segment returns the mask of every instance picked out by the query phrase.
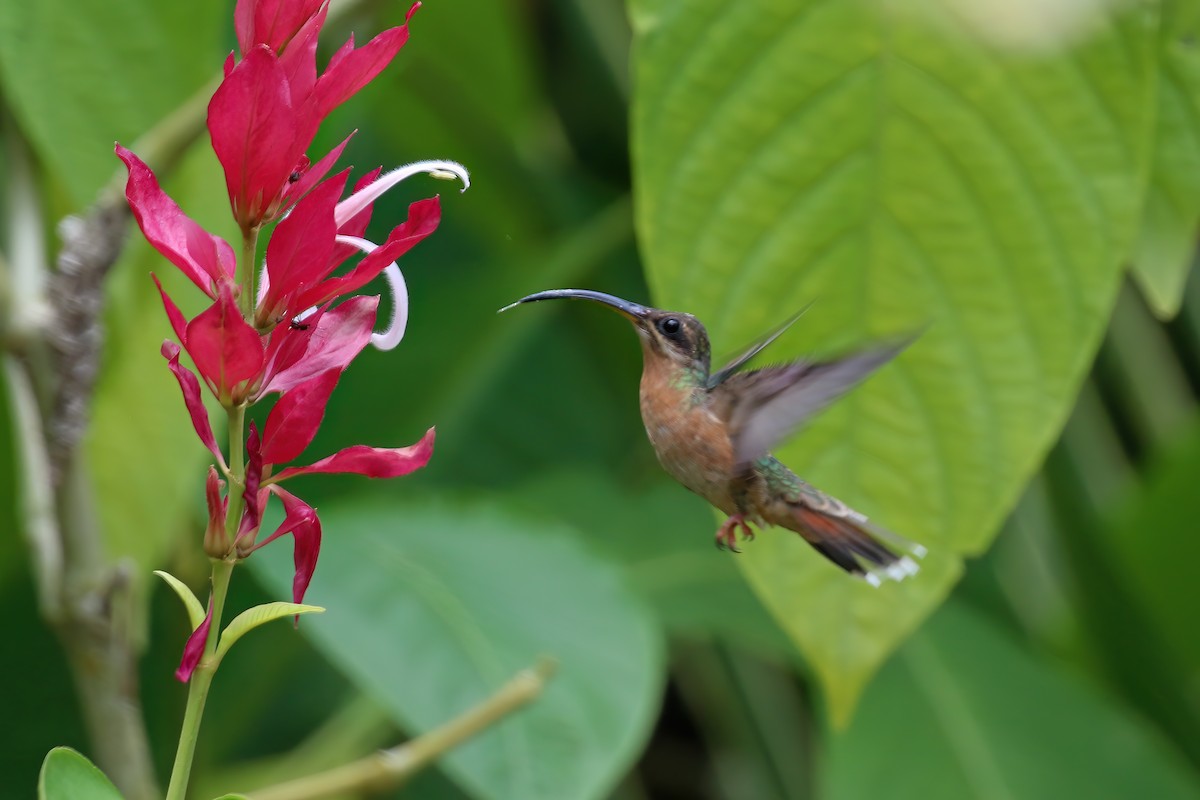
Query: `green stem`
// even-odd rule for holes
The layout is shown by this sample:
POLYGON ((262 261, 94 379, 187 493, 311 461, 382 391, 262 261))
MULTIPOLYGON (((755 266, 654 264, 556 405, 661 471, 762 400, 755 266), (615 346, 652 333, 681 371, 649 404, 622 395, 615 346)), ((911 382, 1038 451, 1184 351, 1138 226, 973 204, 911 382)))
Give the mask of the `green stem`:
POLYGON ((235 561, 213 561, 212 577, 212 611, 209 635, 206 642, 204 655, 190 679, 188 697, 176 756, 165 800, 184 800, 188 784, 201 721, 209 689, 218 664, 215 655, 224 603, 235 561))
MULTIPOLYGON (((204 708, 211 683, 219 664, 215 654, 218 644, 224 605, 233 569, 237 562, 236 556, 231 555, 227 560, 212 560, 212 597, 210 628, 203 655, 191 677, 185 713, 166 800, 181 800, 185 797, 204 708)), ((241 488, 245 483, 245 465, 243 441, 245 406, 228 408, 230 483, 229 500, 226 519, 226 529, 231 542, 236 535, 243 504, 241 488)))
POLYGON ((239 306, 244 318, 255 325, 254 315, 256 300, 255 296, 257 283, 256 266, 256 253, 259 228, 255 227, 243 232, 242 250, 239 265, 241 274, 239 306))

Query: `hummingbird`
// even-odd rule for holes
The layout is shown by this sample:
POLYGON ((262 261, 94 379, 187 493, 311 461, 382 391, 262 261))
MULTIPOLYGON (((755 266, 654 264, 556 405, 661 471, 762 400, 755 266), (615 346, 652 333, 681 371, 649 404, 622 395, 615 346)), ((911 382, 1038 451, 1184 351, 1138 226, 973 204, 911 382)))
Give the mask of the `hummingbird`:
POLYGON ((737 552, 739 530, 744 542, 755 539, 753 527, 778 526, 795 532, 834 565, 878 587, 884 577, 899 581, 915 572, 924 548, 871 524, 867 517, 801 479, 768 451, 803 423, 901 352, 912 341, 911 337, 830 360, 804 360, 747 370, 748 363, 795 322, 800 313, 713 373, 710 368, 710 342, 704 325, 691 314, 648 307, 595 290, 559 289, 533 293, 501 309, 501 313, 520 304, 557 299, 583 299, 613 309, 631 321, 643 346, 643 372, 640 384, 640 408, 647 435, 661 465, 674 479, 728 516, 715 533, 717 547, 737 552))

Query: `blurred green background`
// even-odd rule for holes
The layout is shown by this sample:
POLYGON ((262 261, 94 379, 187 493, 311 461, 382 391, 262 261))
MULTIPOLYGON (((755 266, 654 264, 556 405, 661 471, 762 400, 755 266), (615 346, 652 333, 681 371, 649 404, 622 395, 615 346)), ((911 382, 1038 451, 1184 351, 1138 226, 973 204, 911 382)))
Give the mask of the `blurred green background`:
MULTIPOLYGON (((545 653, 560 662, 546 695, 391 796, 500 799, 1200 797, 1200 589, 1192 574, 1200 560, 1200 285, 1191 269, 1200 204, 1200 84, 1194 35, 1200 4, 1005 3, 658 0, 429 0, 412 21, 412 37, 390 69, 325 123, 315 153, 358 129, 342 161, 359 171, 426 158, 453 158, 472 170, 471 190, 417 178, 376 204, 374 233, 383 234, 415 198, 442 193, 442 227, 402 261, 412 301, 407 338, 393 353, 366 352, 344 376, 306 461, 353 443, 404 446, 436 424, 438 446, 428 468, 396 482, 320 476, 293 488, 320 509, 326 540, 308 600, 330 609, 300 626, 272 625, 241 641, 218 674, 201 738, 193 797, 248 789, 336 764, 428 729, 471 706, 545 653), (835 352, 893 332, 926 327, 911 351, 790 443, 780 455, 801 474, 932 551, 917 579, 877 591, 844 577, 789 533, 766 532, 738 558, 713 549, 714 513, 663 475, 643 434, 636 401, 640 354, 627 325, 581 304, 495 310, 532 290, 582 286, 695 313, 709 325, 716 353, 731 354, 815 297, 814 306, 770 357, 835 352)), ((130 145, 211 79, 233 44, 230 3, 165 4, 134 0, 2 0, 0 30, 5 173, 32 168, 52 252, 54 221, 85 209, 116 170, 111 141, 130 145)), ((86 450, 108 557, 129 560, 146 606, 141 690, 159 775, 168 774, 186 690, 171 677, 186 634, 184 613, 149 571, 165 567, 200 591, 208 570, 200 546, 205 460, 157 347, 169 331, 147 272, 164 275, 181 301, 189 290, 135 234, 108 283, 107 343, 86 450)), ((0 766, 6 787, 28 796, 46 750, 62 743, 90 752, 59 646, 40 618, 17 494, 23 471, 8 424, 0 432, 0 594, 8 623, 0 666, 0 766)), ((204 135, 163 180, 188 214, 232 239, 222 177, 204 135)), ((282 543, 260 553, 235 578, 231 609, 288 595, 291 560, 282 543)), ((370 2, 349 6, 324 32, 325 57, 354 30, 358 41, 404 19, 405 5, 370 2)), ((10 224, 23 197, 9 193, 3 207, 10 224)))

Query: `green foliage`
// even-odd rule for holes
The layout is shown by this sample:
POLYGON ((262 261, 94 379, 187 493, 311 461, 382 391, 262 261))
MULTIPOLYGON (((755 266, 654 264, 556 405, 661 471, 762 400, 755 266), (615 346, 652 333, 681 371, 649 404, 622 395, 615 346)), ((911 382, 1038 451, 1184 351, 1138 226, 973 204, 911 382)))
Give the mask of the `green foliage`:
POLYGON ((593 471, 567 471, 559 470, 521 488, 517 496, 525 513, 558 517, 587 534, 594 549, 624 564, 634 586, 646 597, 668 629, 682 636, 706 638, 715 634, 767 654, 786 655, 792 651, 784 635, 739 574, 734 561, 708 545, 705 535, 712 519, 705 504, 673 485, 662 484, 649 488, 624 486, 614 480, 612 475, 593 471))
POLYGON ((103 773, 85 757, 75 750, 65 747, 56 747, 47 754, 42 766, 38 783, 38 800, 122 800, 122 796, 103 773))
MULTIPOLYGON (((445 768, 477 797, 528 800, 603 797, 641 750, 657 707, 662 665, 660 633, 617 571, 585 552, 563 527, 527 521, 493 507, 443 504, 431 507, 390 504, 386 507, 327 506, 321 510, 324 527, 337 533, 326 548, 309 594, 329 605, 326 617, 303 626, 323 653, 366 692, 383 703, 395 720, 413 733, 426 732, 479 703, 519 671, 547 655, 559 663, 552 681, 536 703, 444 757, 445 768)), ((274 593, 285 592, 291 577, 290 563, 277 557, 266 561, 254 556, 274 593)))
POLYGON ((326 609, 316 606, 285 602, 273 602, 254 606, 238 614, 225 628, 221 634, 215 657, 219 661, 240 638, 255 628, 275 620, 309 614, 322 614, 326 609))
POLYGON ((1200 214, 1200 127, 1200 55, 1193 43, 1200 21, 1190 3, 1170 2, 1163 5, 1163 22, 1157 44, 1159 66, 1156 121, 1151 168, 1139 240, 1133 255, 1134 274, 1155 312, 1166 319, 1179 311, 1185 280, 1192 264, 1197 218, 1200 214))
POLYGON ((130 144, 218 73, 226 14, 222 4, 179 5, 103 0, 52 0, 35 4, 8 2, 0 4, 0 69, 4 74, 5 97, 38 155, 69 194, 72 208, 83 208, 94 201, 96 193, 118 170, 110 148, 115 139, 130 144), (145 69, 146 65, 172 64, 172 69, 145 69))
POLYGON ((1119 799, 1140 796, 1183 799, 1197 797, 1196 781, 1178 757, 1135 716, 1115 705, 1097 688, 1081 684, 1056 667, 1032 658, 980 615, 950 603, 904 646, 864 697, 863 706, 849 730, 832 744, 824 796, 836 800, 874 796, 941 799, 992 798, 1050 799, 1070 796, 1119 799))
MULTIPOLYGON (((1195 796, 1200 792, 1200 709, 1187 691, 1200 667, 1193 633, 1197 443, 1178 423, 1195 425, 1200 369, 1200 282, 1186 283, 1200 201, 1194 2, 1132 5, 1012 53, 979 35, 1002 2, 632 0, 630 33, 611 2, 426 2, 393 69, 331 117, 314 154, 358 129, 343 161, 361 171, 427 157, 456 158, 473 170, 468 193, 420 179, 378 203, 371 235, 385 234, 411 200, 442 191, 442 228, 401 261, 413 300, 407 340, 393 353, 366 353, 343 378, 306 462, 351 444, 402 445, 436 423, 437 452, 426 470, 395 482, 313 475, 292 488, 319 507, 326 537, 310 594, 328 613, 247 637, 217 675, 198 754, 196 787, 241 790, 335 765, 446 723, 546 654, 561 664, 541 699, 449 756, 397 796, 448 798, 725 798, 1195 796), (738 558, 715 551, 711 509, 661 474, 637 417, 638 346, 624 323, 580 305, 493 312, 531 290, 586 286, 697 313, 726 355, 815 300, 769 357, 832 353, 896 332, 925 329, 911 349, 780 451, 803 476, 931 550, 918 579, 874 591, 829 567, 794 535, 768 530, 738 558), (1127 263, 1156 313, 1180 317, 1164 329, 1126 291, 1099 362, 1063 439, 991 548, 993 537, 1059 433, 1108 321, 1127 263), (861 708, 844 732, 825 723, 845 720, 865 685, 861 708)), ((111 141, 133 142, 217 72, 232 39, 227 4, 54 2, 0 7, 0 91, 37 158, 50 219, 83 210, 116 167, 111 141)), ((153 269, 190 316, 201 308, 200 295, 134 235, 108 282, 105 352, 85 452, 107 555, 142 581, 158 566, 202 586, 203 478, 207 461, 157 347, 170 333, 148 273, 153 269)), ((54 637, 38 618, 24 546, 1 519, 0 587, 20 656, 2 670, 13 686, 34 672, 57 686, 13 701, 24 724, 0 731, 7 789, 31 795, 39 761, 53 742, 87 748, 54 637)), ((176 607, 154 615, 141 677, 159 773, 169 770, 184 692, 171 676, 187 631, 176 607)), ((163 178, 165 187, 198 221, 232 239, 222 179, 204 137, 163 178)), ((281 542, 250 559, 262 588, 237 569, 229 613, 290 597, 291 555, 281 542)), ((375 3, 330 28, 325 46, 402 21, 406 7, 375 3)), ((12 498, 21 470, 0 434, 0 496, 12 498)), ((71 751, 58 751, 62 774, 102 777, 71 751)))
POLYGON ((811 345, 801 349, 791 337, 776 349, 803 352, 929 326, 916 345, 779 452, 800 474, 933 551, 917 579, 879 591, 844 580, 797 537, 768 536, 738 563, 822 678, 834 717, 845 722, 865 682, 894 647, 941 602, 960 575, 958 557, 982 552, 1060 430, 1105 324, 1138 220, 1157 72, 1155 20, 1143 9, 1104 21, 1086 41, 1039 58, 1001 52, 951 24, 872 3, 727 3, 713 0, 635 5, 638 30, 634 127, 640 235, 656 302, 696 312, 730 351, 817 296, 821 300, 800 326, 811 345))
POLYGON ((191 630, 195 630, 204 621, 206 614, 204 607, 187 585, 166 571, 155 569, 154 574, 158 576, 173 590, 183 603, 188 616, 191 630))
MULTIPOLYGON (((1154 632, 1159 651, 1145 653, 1164 665, 1173 679, 1186 682, 1200 663, 1200 642, 1195 635, 1195 612, 1200 593, 1191 577, 1200 559, 1200 539, 1195 535, 1200 514, 1200 496, 1196 491, 1196 476, 1200 475, 1200 427, 1193 425, 1192 430, 1180 438, 1154 463, 1144 482, 1128 494, 1099 529, 1103 535, 1098 545, 1105 550, 1108 561, 1118 565, 1123 588, 1134 601, 1147 630, 1154 632)), ((1179 699, 1181 711, 1195 718, 1200 717, 1200 699, 1190 694, 1179 699)))

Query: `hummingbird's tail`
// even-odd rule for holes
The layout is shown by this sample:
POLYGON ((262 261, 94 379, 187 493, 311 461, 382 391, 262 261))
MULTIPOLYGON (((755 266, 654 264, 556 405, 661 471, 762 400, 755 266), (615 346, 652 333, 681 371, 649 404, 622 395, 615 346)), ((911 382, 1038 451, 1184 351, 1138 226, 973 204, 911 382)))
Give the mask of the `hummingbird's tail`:
POLYGON ((901 580, 919 571, 917 560, 926 554, 925 548, 870 524, 865 516, 844 507, 841 513, 829 513, 801 504, 792 506, 799 525, 795 528, 807 542, 828 559, 848 572, 860 576, 874 586, 880 585, 884 579, 901 580))

